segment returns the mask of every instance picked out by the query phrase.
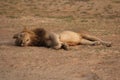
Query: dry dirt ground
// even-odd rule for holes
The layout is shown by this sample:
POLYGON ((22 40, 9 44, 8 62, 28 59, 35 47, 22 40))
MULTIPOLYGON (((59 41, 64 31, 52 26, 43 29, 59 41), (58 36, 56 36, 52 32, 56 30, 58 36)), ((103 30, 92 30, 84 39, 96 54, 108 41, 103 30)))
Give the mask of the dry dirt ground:
POLYGON ((120 1, 118 0, 0 0, 0 80, 120 80, 120 1), (111 41, 113 43, 112 47, 96 46, 92 46, 80 45, 72 47, 69 51, 66 51, 62 49, 58 50, 42 47, 19 47, 14 45, 14 41, 12 38, 13 34, 14 34, 21 31, 25 26, 29 27, 30 28, 42 27, 48 30, 58 32, 65 30, 80 31, 85 31, 101 38, 107 41, 111 41))

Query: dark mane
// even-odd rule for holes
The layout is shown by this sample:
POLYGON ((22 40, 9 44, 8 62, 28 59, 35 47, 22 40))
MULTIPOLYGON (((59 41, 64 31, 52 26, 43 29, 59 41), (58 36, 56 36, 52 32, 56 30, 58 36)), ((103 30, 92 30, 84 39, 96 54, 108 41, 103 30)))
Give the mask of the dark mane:
POLYGON ((46 30, 43 28, 35 28, 37 29, 33 29, 33 31, 36 35, 40 37, 44 37, 46 34, 46 30))
POLYGON ((31 45, 40 46, 44 46, 45 45, 44 41, 46 41, 44 39, 46 38, 44 38, 46 34, 46 30, 43 28, 38 28, 31 30, 34 32, 35 36, 31 37, 32 43, 31 41, 31 45))

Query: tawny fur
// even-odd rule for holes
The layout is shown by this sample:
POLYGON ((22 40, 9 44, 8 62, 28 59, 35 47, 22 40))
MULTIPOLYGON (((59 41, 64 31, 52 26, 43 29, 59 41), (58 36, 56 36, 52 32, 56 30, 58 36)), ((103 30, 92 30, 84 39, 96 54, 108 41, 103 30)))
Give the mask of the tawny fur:
POLYGON ((55 49, 59 49, 61 48, 68 49, 68 46, 73 46, 81 44, 88 45, 99 45, 101 44, 106 46, 109 47, 111 46, 111 43, 109 42, 104 41, 94 36, 93 36, 86 34, 78 33, 71 31, 64 31, 58 34, 57 34, 53 32, 49 32, 42 28, 37 28, 32 30, 26 29, 25 29, 21 32, 17 34, 15 34, 13 38, 17 39, 15 40, 15 44, 19 46, 42 46, 51 47, 55 49))

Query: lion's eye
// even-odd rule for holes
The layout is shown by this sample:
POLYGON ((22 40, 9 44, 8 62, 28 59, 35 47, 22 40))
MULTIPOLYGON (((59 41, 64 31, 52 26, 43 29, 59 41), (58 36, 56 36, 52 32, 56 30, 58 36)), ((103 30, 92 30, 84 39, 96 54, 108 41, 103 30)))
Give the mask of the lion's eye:
POLYGON ((29 39, 25 40, 28 41, 29 41, 29 39))

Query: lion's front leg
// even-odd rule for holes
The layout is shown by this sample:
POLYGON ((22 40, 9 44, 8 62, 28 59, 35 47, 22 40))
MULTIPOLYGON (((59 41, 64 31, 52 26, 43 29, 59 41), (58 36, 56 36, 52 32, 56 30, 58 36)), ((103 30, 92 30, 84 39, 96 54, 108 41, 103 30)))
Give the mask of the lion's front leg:
POLYGON ((53 32, 49 34, 49 37, 51 41, 51 47, 55 49, 60 49, 62 46, 62 44, 59 38, 59 35, 55 33, 53 33, 53 32))
POLYGON ((65 50, 69 50, 69 45, 66 43, 61 43, 62 45, 61 49, 62 48, 65 50))
POLYGON ((57 50, 62 48, 66 50, 68 50, 68 44, 66 43, 61 42, 60 39, 59 35, 55 33, 51 32, 52 33, 49 33, 48 39, 44 42, 46 42, 46 45, 51 46, 49 47, 53 48, 57 50))
POLYGON ((62 45, 59 43, 58 44, 53 46, 52 48, 57 49, 57 50, 61 48, 62 45))
POLYGON ((63 43, 61 42, 55 46, 52 47, 55 49, 60 49, 61 48, 65 50, 69 50, 69 45, 67 43, 63 43))

